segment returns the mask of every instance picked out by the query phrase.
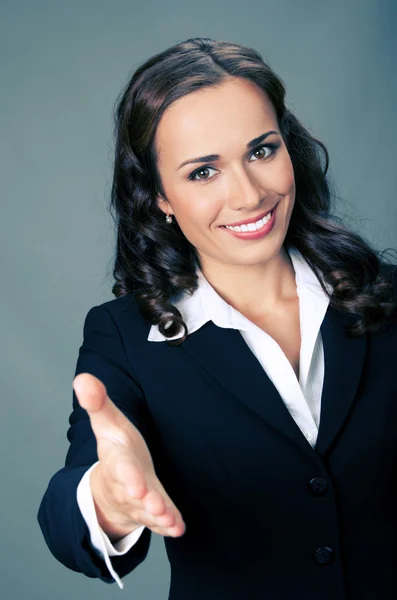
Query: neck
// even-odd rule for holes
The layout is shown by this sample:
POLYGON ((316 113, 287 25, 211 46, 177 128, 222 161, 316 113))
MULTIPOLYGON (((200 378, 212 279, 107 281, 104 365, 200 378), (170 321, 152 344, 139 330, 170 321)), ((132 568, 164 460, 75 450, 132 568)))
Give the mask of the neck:
POLYGON ((279 252, 270 258, 264 263, 250 266, 225 263, 217 263, 201 259, 201 270, 204 276, 221 297, 228 303, 243 314, 264 314, 273 312, 286 303, 297 299, 295 273, 291 259, 286 249, 282 246, 279 252))

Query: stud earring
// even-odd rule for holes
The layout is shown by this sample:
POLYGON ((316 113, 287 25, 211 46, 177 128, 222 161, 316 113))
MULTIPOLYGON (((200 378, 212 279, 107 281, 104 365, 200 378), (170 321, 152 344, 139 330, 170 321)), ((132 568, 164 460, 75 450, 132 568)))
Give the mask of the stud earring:
POLYGON ((168 224, 172 223, 172 216, 168 214, 166 216, 166 221, 168 224))

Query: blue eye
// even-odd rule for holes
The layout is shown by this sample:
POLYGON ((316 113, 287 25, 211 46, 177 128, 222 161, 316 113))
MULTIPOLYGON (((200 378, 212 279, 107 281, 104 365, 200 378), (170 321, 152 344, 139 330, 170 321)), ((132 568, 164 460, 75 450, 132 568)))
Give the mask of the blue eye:
MULTIPOLYGON (((261 160, 267 160, 277 153, 276 152, 280 146, 280 144, 272 143, 267 144, 259 146, 253 150, 250 156, 252 156, 257 152, 263 149, 268 149, 272 152, 266 156, 263 156, 255 159, 254 162, 261 160)), ((217 170, 210 165, 205 165, 194 171, 189 175, 188 179, 194 181, 207 181, 213 177, 206 177, 202 179, 200 178, 195 178, 197 174, 210 170, 217 170)))

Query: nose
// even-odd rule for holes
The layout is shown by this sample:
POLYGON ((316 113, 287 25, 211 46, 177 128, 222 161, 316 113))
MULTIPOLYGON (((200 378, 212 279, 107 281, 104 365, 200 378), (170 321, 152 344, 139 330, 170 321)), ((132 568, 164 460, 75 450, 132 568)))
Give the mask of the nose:
POLYGON ((243 166, 238 166, 233 172, 231 176, 229 202, 230 207, 234 210, 242 210, 246 209, 249 212, 260 206, 264 193, 264 192, 259 183, 243 166))

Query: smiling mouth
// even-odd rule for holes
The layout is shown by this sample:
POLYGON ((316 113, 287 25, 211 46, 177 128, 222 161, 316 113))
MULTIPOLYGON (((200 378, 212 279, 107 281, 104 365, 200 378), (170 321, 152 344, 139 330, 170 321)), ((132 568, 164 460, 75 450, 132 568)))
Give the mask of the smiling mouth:
POLYGON ((278 201, 275 206, 271 210, 266 213, 262 214, 262 216, 254 220, 237 225, 232 226, 230 225, 225 225, 219 226, 233 231, 239 232, 243 232, 259 230, 266 225, 268 221, 272 218, 273 211, 275 210, 279 203, 278 201))

